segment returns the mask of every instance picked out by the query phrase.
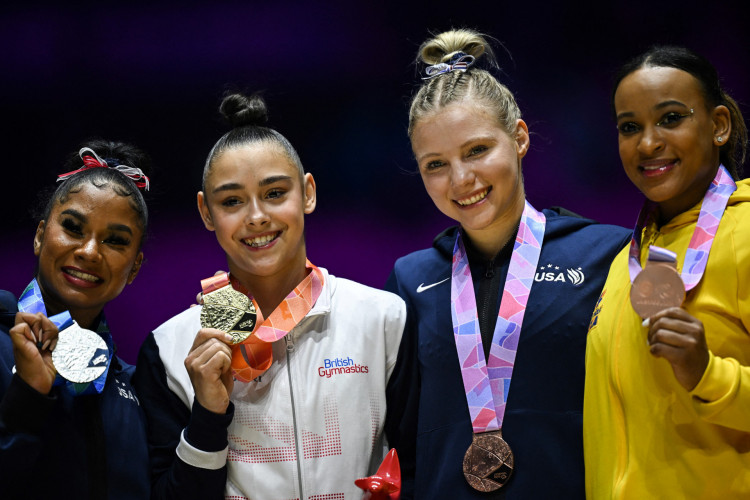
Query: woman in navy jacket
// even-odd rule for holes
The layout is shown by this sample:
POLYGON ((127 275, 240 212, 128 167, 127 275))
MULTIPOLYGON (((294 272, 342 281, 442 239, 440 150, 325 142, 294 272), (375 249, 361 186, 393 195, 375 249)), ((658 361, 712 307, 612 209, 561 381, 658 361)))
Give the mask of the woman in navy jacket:
POLYGON ((148 179, 140 169, 147 160, 143 153, 131 146, 116 142, 91 141, 67 162, 63 181, 49 200, 34 237, 34 251, 38 259, 36 276, 17 300, 8 292, 0 292, 0 451, 0 496, 7 499, 67 498, 84 499, 143 499, 149 496, 148 458, 143 414, 130 382, 134 368, 119 359, 102 310, 105 304, 116 297, 137 276, 143 257, 141 246, 147 223, 147 208, 138 186, 148 186, 148 179), (62 368, 78 356, 84 357, 84 368, 70 372, 62 368), (68 327, 73 322, 90 331, 71 343, 76 326, 68 327), (95 380, 79 376, 81 371, 94 371, 95 380), (62 370, 68 379, 61 377, 56 366, 62 370), (85 341, 95 346, 86 350, 85 341))
MULTIPOLYGON (((427 78, 411 102, 409 136, 426 190, 439 210, 459 223, 436 237, 431 247, 398 259, 386 287, 406 300, 408 320, 394 373, 389 382, 386 430, 389 444, 397 449, 402 467, 402 498, 584 498, 582 414, 586 333, 611 260, 628 239, 627 230, 551 210, 537 211, 526 201, 520 162, 529 149, 529 132, 511 92, 490 74, 473 63, 490 48, 482 36, 466 29, 442 33, 420 47, 421 59, 428 64, 427 78), (514 460, 485 467, 475 459, 485 452, 472 445, 475 436, 500 435, 512 452, 514 460), (497 360, 512 350, 511 370, 497 360), (464 350, 463 335, 467 326, 471 331, 470 349, 464 350), (476 377, 484 368, 487 384, 482 392, 476 377), (491 393, 484 407, 475 405, 477 395, 491 393), (491 378, 494 373, 505 371, 507 376, 491 378), (503 319, 504 307, 514 313, 503 319), (458 281, 468 284, 465 288, 454 287, 458 281)), ((499 448, 484 456, 487 463, 506 453, 499 448)))

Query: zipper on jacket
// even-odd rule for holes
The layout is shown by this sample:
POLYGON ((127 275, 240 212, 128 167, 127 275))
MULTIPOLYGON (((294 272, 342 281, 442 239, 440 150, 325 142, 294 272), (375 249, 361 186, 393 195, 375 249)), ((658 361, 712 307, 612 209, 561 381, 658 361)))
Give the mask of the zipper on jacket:
POLYGON ((293 429, 295 448, 295 452, 297 460, 298 478, 298 484, 300 492, 300 500, 304 500, 305 498, 303 488, 300 451, 298 435, 298 429, 297 422, 293 387, 291 369, 291 355, 294 350, 294 341, 292 337, 293 333, 289 332, 284 338, 286 343, 287 357, 287 369, 289 384, 289 389, 291 402, 293 422, 293 429))
POLYGON ((497 296, 490 292, 494 287, 499 288, 499 278, 495 276, 497 272, 495 268, 495 264, 494 259, 488 262, 482 279, 479 285, 478 294, 481 299, 477 313, 480 326, 480 335, 482 338, 483 349, 485 353, 485 360, 488 360, 489 352, 491 348, 492 338, 497 314, 495 311, 497 296), (495 322, 488 319, 491 314, 494 318, 495 322))

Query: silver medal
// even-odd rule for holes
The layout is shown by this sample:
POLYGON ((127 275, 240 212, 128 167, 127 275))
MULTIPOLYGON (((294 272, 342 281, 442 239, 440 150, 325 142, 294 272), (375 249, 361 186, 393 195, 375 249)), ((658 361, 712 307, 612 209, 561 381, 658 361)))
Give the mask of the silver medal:
POLYGON ((81 328, 75 321, 72 325, 59 333, 56 347, 52 353, 52 359, 55 367, 60 376, 73 383, 87 383, 95 380, 104 373, 107 367, 108 355, 108 348, 106 342, 95 332, 81 328))

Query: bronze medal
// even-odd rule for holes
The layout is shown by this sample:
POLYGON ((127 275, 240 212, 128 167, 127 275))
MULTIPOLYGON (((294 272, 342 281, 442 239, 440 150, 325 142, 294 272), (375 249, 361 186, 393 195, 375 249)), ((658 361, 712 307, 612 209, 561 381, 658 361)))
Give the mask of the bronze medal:
POLYGON ((203 295, 203 307, 201 313, 201 327, 206 328, 215 328, 229 333, 233 338, 232 344, 241 343, 251 335, 254 329, 257 315, 255 307, 251 300, 244 294, 233 289, 231 285, 227 285, 209 293, 203 295))
POLYGON ((473 434, 472 443, 466 452, 463 461, 463 470, 466 480, 473 489, 483 492, 489 492, 497 490, 506 484, 511 476, 514 466, 513 454, 509 446, 502 437, 501 430, 473 434))
POLYGON ((685 286, 678 272, 674 266, 666 263, 653 263, 649 262, 633 281, 630 294, 631 305, 641 318, 648 318, 667 308, 680 306, 685 298, 685 286))

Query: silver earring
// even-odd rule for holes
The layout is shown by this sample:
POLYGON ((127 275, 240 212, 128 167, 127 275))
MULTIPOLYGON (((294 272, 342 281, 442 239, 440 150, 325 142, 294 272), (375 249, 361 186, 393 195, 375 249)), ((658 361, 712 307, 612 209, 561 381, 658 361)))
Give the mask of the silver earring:
POLYGON ((721 136, 717 137, 717 141, 721 143, 722 141, 723 143, 723 138, 724 137, 721 136))

